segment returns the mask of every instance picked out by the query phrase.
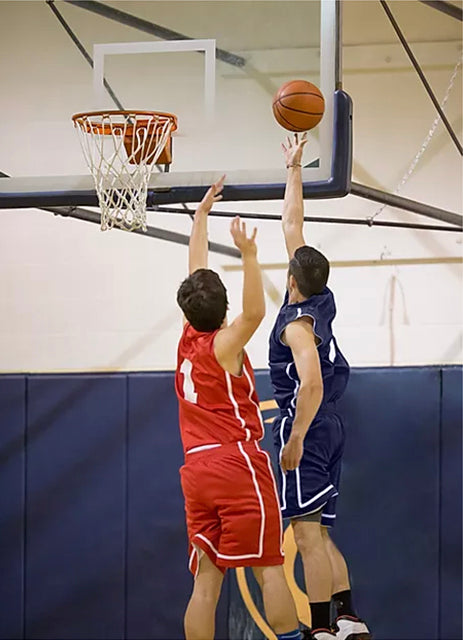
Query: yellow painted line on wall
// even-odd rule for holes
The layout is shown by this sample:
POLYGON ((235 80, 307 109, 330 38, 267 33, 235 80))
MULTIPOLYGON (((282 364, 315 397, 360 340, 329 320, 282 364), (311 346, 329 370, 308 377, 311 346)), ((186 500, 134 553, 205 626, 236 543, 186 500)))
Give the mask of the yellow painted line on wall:
MULTIPOLYGON (((463 257, 441 257, 439 258, 415 258, 393 259, 357 260, 331 261, 330 266, 334 268, 365 267, 413 265, 448 264, 463 264, 463 257)), ((288 267, 288 262, 283 263, 264 263, 260 265, 263 270, 286 270, 288 267)), ((242 271, 242 265, 234 264, 222 265, 223 271, 242 271)))

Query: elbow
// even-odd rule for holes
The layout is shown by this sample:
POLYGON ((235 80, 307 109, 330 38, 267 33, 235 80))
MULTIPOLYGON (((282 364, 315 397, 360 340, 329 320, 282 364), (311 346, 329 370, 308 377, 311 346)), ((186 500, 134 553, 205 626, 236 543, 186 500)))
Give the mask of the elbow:
POLYGON ((289 235, 293 234, 300 233, 303 228, 303 222, 298 220, 299 221, 291 220, 283 220, 282 225, 283 230, 285 234, 289 234, 289 235))
POLYGON ((265 308, 263 309, 258 309, 248 312, 244 314, 243 315, 248 322, 255 324, 258 326, 263 320, 265 316, 265 308))
POLYGON ((265 316, 265 304, 254 309, 243 312, 243 317, 248 323, 256 326, 256 327, 260 325, 263 320, 265 316))

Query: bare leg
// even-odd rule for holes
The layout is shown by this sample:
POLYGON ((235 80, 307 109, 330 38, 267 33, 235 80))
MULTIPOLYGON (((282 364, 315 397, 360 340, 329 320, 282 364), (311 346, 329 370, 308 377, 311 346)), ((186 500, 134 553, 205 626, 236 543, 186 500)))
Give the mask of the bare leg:
POLYGON ((267 567, 254 567, 253 570, 256 578, 262 590, 264 609, 268 623, 276 634, 281 634, 296 630, 298 627, 298 620, 295 605, 291 593, 287 584, 282 565, 267 567))
POLYGON ((332 592, 330 595, 344 591, 350 590, 350 584, 347 565, 343 556, 331 538, 327 528, 322 526, 321 529, 326 552, 330 561, 332 576, 332 592))
POLYGON ((310 603, 329 602, 333 591, 333 579, 330 558, 327 552, 322 531, 323 527, 317 522, 294 519, 292 523, 296 545, 301 555, 303 563, 305 580, 308 597, 310 603))
POLYGON ((203 554, 200 561, 198 574, 196 575, 193 591, 185 614, 184 624, 186 640, 213 640, 215 632, 215 616, 217 603, 219 598, 223 579, 223 574, 212 562, 206 554, 203 554))

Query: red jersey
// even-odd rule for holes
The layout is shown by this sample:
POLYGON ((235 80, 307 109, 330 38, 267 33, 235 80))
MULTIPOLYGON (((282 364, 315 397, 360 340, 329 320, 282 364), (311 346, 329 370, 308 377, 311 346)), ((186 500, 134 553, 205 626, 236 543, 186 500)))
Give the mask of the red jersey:
POLYGON ((193 449, 241 441, 260 440, 265 435, 255 387, 255 378, 248 356, 244 353, 242 375, 235 376, 225 371, 218 362, 214 353, 214 340, 219 330, 212 332, 199 332, 186 322, 178 347, 177 366, 175 380, 176 391, 179 403, 179 423, 184 452, 188 452, 193 449))

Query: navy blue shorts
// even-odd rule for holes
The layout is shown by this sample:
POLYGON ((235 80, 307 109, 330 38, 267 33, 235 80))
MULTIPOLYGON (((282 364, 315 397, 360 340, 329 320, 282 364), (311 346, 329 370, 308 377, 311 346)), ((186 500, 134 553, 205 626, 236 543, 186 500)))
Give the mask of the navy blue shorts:
MULTIPOLYGON (((323 508, 321 523, 326 526, 333 526, 335 522, 336 498, 338 494, 345 437, 343 424, 340 418, 335 412, 318 412, 308 431, 304 441, 304 452, 299 468, 283 474, 279 466, 279 488, 282 517, 287 518, 298 517, 310 514, 323 508)), ((291 416, 279 416, 272 425, 274 442, 279 458, 284 445, 287 441, 291 432, 292 420, 291 416)))

